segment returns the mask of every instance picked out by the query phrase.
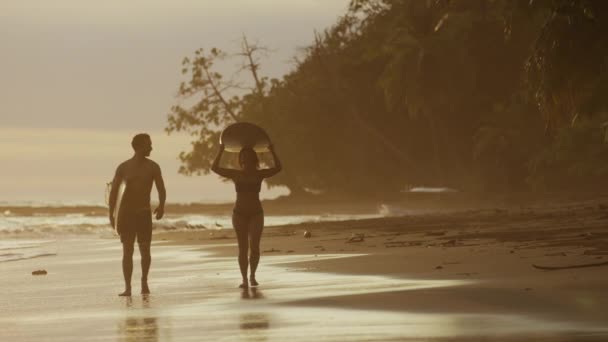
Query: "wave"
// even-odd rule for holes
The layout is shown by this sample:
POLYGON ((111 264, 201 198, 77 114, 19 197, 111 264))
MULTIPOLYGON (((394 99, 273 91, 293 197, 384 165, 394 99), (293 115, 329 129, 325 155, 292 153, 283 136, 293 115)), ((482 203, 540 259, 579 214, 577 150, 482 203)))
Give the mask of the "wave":
POLYGON ((58 254, 51 250, 55 248, 53 240, 41 240, 19 239, 15 239, 11 240, 6 240, 0 241, 0 262, 4 262, 17 261, 44 257, 55 256, 58 254))
POLYGON ((19 207, 42 208, 48 207, 50 208, 73 207, 106 207, 105 203, 101 201, 0 201, 0 207, 19 207))
POLYGON ((42 252, 38 254, 21 254, 17 253, 13 254, 9 253, 10 254, 0 254, 0 262, 7 262, 25 260, 44 257, 52 256, 56 256, 58 254, 56 253, 48 253, 42 252))
MULTIPOLYGON (((107 216, 90 216, 83 214, 68 214, 66 215, 43 215, 21 216, 0 216, 0 235, 44 236, 59 234, 90 234, 112 232, 107 216)), ((154 221, 153 227, 154 231, 165 231, 207 229, 215 230, 232 229, 232 217, 227 215, 183 215, 181 216, 171 216, 164 218, 160 221, 154 221)), ((265 216, 265 226, 278 226, 294 224, 330 221, 340 221, 382 217, 385 214, 357 215, 303 215, 265 216)))

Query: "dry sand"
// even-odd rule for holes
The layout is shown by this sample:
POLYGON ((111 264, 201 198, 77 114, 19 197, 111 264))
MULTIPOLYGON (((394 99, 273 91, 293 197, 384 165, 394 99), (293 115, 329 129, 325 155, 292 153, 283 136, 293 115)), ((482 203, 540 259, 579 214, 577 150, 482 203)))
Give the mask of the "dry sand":
MULTIPOLYGON (((263 254, 258 276, 261 287, 243 292, 236 288, 240 278, 235 258, 236 249, 233 231, 194 231, 156 234, 150 282, 153 293, 146 297, 136 295, 129 300, 115 296, 121 288, 120 245, 116 240, 87 238, 55 241, 57 256, 0 264, 2 288, 0 299, 0 341, 80 341, 84 340, 165 341, 235 340, 252 341, 476 341, 481 340, 608 341, 608 297, 605 290, 608 283, 608 266, 546 271, 533 268, 532 264, 554 266, 608 262, 608 213, 603 206, 582 205, 555 208, 479 211, 409 216, 359 221, 323 223, 267 228, 262 239, 263 254), (31 271, 41 268, 48 270, 46 276, 32 276, 31 271), (305 229, 313 233, 311 238, 302 237, 305 229)), ((134 280, 140 274, 136 266, 134 280)))

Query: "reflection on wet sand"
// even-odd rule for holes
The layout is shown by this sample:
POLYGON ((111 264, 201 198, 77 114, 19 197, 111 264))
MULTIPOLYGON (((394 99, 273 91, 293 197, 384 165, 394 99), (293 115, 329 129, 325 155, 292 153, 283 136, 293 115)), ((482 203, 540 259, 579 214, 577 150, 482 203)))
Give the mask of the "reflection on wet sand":
POLYGON ((260 290, 256 287, 250 287, 252 288, 248 288, 242 289, 241 296, 242 300, 255 299, 264 299, 264 296, 261 290, 260 290))
MULTIPOLYGON (((270 327, 270 315, 265 312, 248 312, 240 315, 239 319, 240 323, 239 327, 241 332, 240 337, 245 340, 258 341, 268 341, 268 330, 270 327)), ((241 298, 244 300, 259 300, 265 298, 261 290, 256 287, 252 287, 250 288, 246 288, 241 291, 241 298)))
MULTIPOLYGON (((232 257, 217 257, 198 250, 155 245, 155 260, 154 295, 119 299, 113 291, 117 288, 116 267, 119 262, 120 250, 114 241, 88 242, 67 240, 57 243, 67 252, 47 261, 46 267, 53 270, 47 277, 33 279, 22 270, 37 267, 37 260, 0 264, 5 294, 0 300, 0 341, 44 341, 79 342, 91 337, 106 341, 307 341, 387 341, 422 340, 426 341, 531 340, 561 341, 580 340, 606 341, 607 327, 590 321, 578 322, 540 318, 531 315, 509 314, 495 310, 464 312, 448 307, 428 311, 427 297, 443 303, 437 296, 479 299, 481 286, 471 293, 455 287, 461 285, 471 285, 471 281, 407 279, 382 276, 305 272, 298 272, 285 264, 313 260, 345 258, 345 255, 277 255, 264 257, 264 287, 241 291, 233 286, 239 276, 232 257), (399 291, 409 291, 409 301, 389 306, 394 310, 376 309, 376 305, 348 305, 354 301, 386 301, 401 297, 387 295, 399 291), (96 272, 84 272, 93 266, 96 272)), ((526 297, 529 302, 539 295, 526 297)), ((512 298, 519 301, 519 292, 512 298)))
MULTIPOLYGON (((149 295, 144 295, 142 298, 141 308, 144 316, 133 316, 129 315, 119 327, 119 334, 121 338, 121 341, 125 341, 129 342, 134 341, 158 341, 158 325, 156 317, 145 316, 147 310, 149 310, 151 306, 149 295)), ((134 308, 132 297, 126 297, 125 304, 128 309, 133 309, 137 310, 139 308, 134 308)))
POLYGON ((269 315, 266 313, 259 312, 261 313, 248 313, 240 315, 240 330, 257 330, 268 329, 270 326, 269 319, 269 315))

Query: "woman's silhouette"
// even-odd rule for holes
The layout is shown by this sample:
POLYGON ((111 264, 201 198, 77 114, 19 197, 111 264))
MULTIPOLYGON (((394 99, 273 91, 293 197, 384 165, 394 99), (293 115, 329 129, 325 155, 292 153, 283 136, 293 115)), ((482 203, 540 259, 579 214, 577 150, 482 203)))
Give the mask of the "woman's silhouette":
POLYGON ((212 171, 233 181, 235 185, 237 196, 232 218, 233 226, 236 232, 239 250, 238 260, 243 281, 239 287, 244 288, 248 287, 249 283, 253 286, 258 286, 255 275, 260 257, 260 243, 264 222, 264 214, 259 198, 259 194, 263 179, 271 177, 280 172, 282 167, 272 145, 268 146, 274 159, 274 167, 267 169, 259 169, 259 161, 256 153, 252 148, 246 147, 239 152, 239 160, 240 170, 220 168, 219 163, 225 147, 221 143, 219 152, 212 165, 212 171), (250 278, 246 277, 250 265, 250 278))

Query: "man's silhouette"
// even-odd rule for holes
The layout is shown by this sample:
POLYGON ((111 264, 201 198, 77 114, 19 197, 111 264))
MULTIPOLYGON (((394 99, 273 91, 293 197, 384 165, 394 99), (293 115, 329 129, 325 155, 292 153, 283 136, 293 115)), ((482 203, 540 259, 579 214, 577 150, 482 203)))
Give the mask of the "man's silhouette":
POLYGON ((133 267, 133 260, 134 244, 137 239, 141 257, 142 276, 141 281, 141 294, 150 294, 147 278, 151 262, 150 246, 152 235, 152 216, 150 202, 150 196, 153 182, 155 183, 159 198, 159 206, 155 209, 156 219, 161 219, 164 213, 164 208, 166 193, 160 167, 157 163, 147 158, 152 150, 152 143, 149 134, 137 134, 132 141, 132 146, 135 152, 134 156, 118 166, 112 184, 109 203, 109 216, 111 225, 116 228, 123 245, 123 253, 122 266, 125 284, 125 291, 118 296, 131 296, 131 279, 133 267), (113 214, 115 209, 119 186, 124 182, 125 188, 119 210, 118 222, 115 222, 113 214))

